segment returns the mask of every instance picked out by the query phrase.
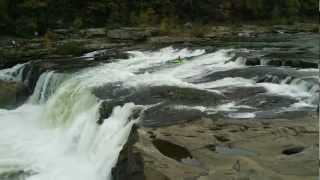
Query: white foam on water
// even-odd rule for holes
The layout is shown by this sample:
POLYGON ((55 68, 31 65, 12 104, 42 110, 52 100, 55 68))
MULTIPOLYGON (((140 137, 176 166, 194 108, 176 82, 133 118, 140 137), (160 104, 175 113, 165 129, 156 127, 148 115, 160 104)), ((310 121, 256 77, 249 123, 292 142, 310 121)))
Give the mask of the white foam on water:
POLYGON ((319 73, 319 69, 315 68, 307 68, 303 69, 299 69, 298 71, 303 72, 310 72, 319 73))
POLYGON ((101 126, 97 125, 96 121, 98 113, 98 105, 91 108, 84 112, 78 113, 73 122, 65 129, 58 129, 56 135, 53 135, 51 143, 46 144, 40 148, 33 149, 29 152, 37 154, 32 160, 32 170, 37 170, 38 174, 32 176, 27 180, 55 180, 53 179, 64 180, 74 179, 81 180, 86 180, 90 179, 99 180, 111 179, 111 169, 115 164, 118 155, 129 134, 129 133, 134 121, 128 121, 135 104, 127 104, 122 107, 117 107, 109 118, 105 120, 101 126))
POLYGON ((177 67, 171 69, 167 69, 160 73, 170 74, 175 77, 182 79, 198 77, 207 75, 209 73, 220 71, 224 71, 230 69, 237 68, 241 68, 245 66, 239 61, 230 61, 234 55, 235 54, 232 54, 233 49, 229 49, 225 50, 226 49, 222 50, 219 50, 213 53, 206 54, 195 58, 191 61, 183 64, 177 67))
POLYGON ((129 71, 134 72, 140 69, 142 69, 155 66, 160 64, 160 65, 176 59, 180 57, 181 58, 194 57, 202 55, 205 53, 205 50, 197 49, 199 50, 180 49, 176 49, 172 47, 167 47, 154 52, 150 51, 140 52, 142 51, 131 51, 127 52, 131 55, 130 61, 121 61, 123 62, 119 64, 121 65, 125 65, 129 71))
POLYGON ((254 108, 249 106, 243 105, 237 105, 236 102, 231 102, 229 103, 220 105, 215 108, 217 111, 232 112, 237 111, 237 110, 242 108, 247 109, 254 109, 254 108))
MULTIPOLYGON (((68 180, 72 179, 83 180, 102 180, 111 179, 111 169, 114 165, 122 146, 125 142, 132 126, 134 122, 129 120, 131 113, 136 106, 130 102, 122 107, 116 107, 110 117, 100 126, 96 122, 99 116, 99 101, 94 104, 86 103, 82 103, 82 107, 77 106, 72 109, 76 111, 72 117, 68 117, 68 122, 56 118, 60 114, 55 114, 54 120, 59 120, 58 122, 44 123, 42 118, 48 116, 43 116, 42 112, 47 113, 42 105, 25 105, 14 111, 8 111, 2 110, 0 113, 0 124, 1 128, 0 135, 0 172, 16 170, 22 170, 35 172, 26 180, 68 180)), ((64 118, 65 114, 61 114, 60 118, 64 118)))
POLYGON ((31 146, 28 145, 36 144, 37 139, 43 137, 45 133, 44 134, 40 133, 37 135, 41 135, 33 141, 33 137, 34 133, 37 128, 37 124, 34 120, 39 118, 41 114, 39 113, 42 111, 42 107, 29 105, 25 105, 15 110, 0 110, 0 125, 1 129, 0 134, 0 172, 3 172, 13 170, 20 170, 26 168, 30 164, 22 158, 24 152, 31 146))
POLYGON ((129 87, 146 86, 164 86, 162 85, 171 86, 175 86, 189 88, 193 88, 197 89, 199 88, 198 86, 191 83, 186 82, 181 79, 175 78, 170 75, 164 74, 155 74, 145 73, 143 74, 135 75, 135 76, 128 78, 129 79, 125 82, 125 86, 129 87))
POLYGON ((256 83, 254 79, 248 79, 240 77, 235 77, 231 78, 229 77, 214 81, 197 84, 199 88, 210 89, 226 87, 262 87, 266 89, 268 94, 284 96, 290 97, 298 100, 300 104, 309 104, 310 107, 313 107, 316 102, 318 102, 319 94, 318 95, 319 87, 317 84, 313 84, 302 79, 295 79, 289 84, 285 84, 290 80, 290 76, 284 80, 280 84, 270 83, 256 83))
POLYGON ((47 72, 42 74, 39 78, 34 89, 34 91, 32 95, 30 97, 28 101, 29 103, 38 104, 40 103, 41 104, 45 103, 49 98, 50 96, 54 94, 54 92, 58 89, 59 85, 63 82, 66 77, 66 75, 64 74, 56 73, 53 71, 49 72, 47 72))
MULTIPOLYGON (((139 85, 140 81, 147 85, 158 82, 157 78, 163 75, 156 75, 150 80, 147 74, 136 74, 140 69, 154 66, 155 64, 164 63, 178 57, 190 57, 202 55, 205 50, 196 50, 192 51, 187 49, 177 50, 170 47, 153 53, 149 52, 144 53, 130 52, 132 56, 130 60, 123 60, 98 67, 84 70, 75 74, 69 79, 62 83, 55 83, 56 79, 60 79, 55 72, 48 72, 41 75, 29 103, 11 111, 5 110, 0 110, 0 172, 19 170, 30 171, 34 173, 26 180, 68 180, 72 179, 81 180, 106 180, 111 179, 111 169, 114 165, 120 151, 128 136, 134 122, 129 119, 134 109, 139 107, 129 102, 122 107, 116 107, 110 117, 99 126, 96 122, 99 118, 99 100, 90 93, 91 88, 102 86, 109 83, 120 82, 135 86, 139 85)), ((163 84, 180 85, 190 85, 182 80, 171 77, 170 81, 163 81, 163 84)), ((2 74, 10 74, 23 66, 12 69, 2 71, 2 74)), ((86 56, 92 57, 92 53, 86 56)))
POLYGON ((291 105, 288 109, 289 110, 296 110, 304 108, 315 108, 316 106, 317 105, 313 105, 302 101, 295 103, 291 105))
MULTIPOLYGON (((215 114, 219 112, 231 113, 232 115, 235 111, 236 112, 240 109, 242 109, 255 110, 256 108, 250 106, 244 105, 240 105, 233 101, 234 102, 230 102, 225 104, 217 105, 216 107, 212 107, 206 108, 206 112, 209 114, 215 114)), ((234 117, 228 116, 232 118, 234 117)))
POLYGON ((10 68, 0 70, 0 80, 11 81, 22 81, 22 74, 23 70, 25 67, 26 63, 22 64, 18 64, 10 68))
POLYGON ((228 77, 229 78, 225 78, 214 81, 204 83, 200 83, 199 86, 205 88, 209 89, 214 88, 225 87, 229 86, 228 87, 232 86, 233 87, 253 87, 257 85, 253 79, 247 79, 239 77, 232 78, 228 77))
POLYGON ((208 107, 202 106, 194 106, 180 105, 174 105, 173 108, 176 109, 180 110, 181 108, 181 110, 185 109, 194 110, 198 110, 202 112, 206 112, 204 111, 208 110, 208 107))
MULTIPOLYGON (((230 61, 233 57, 232 49, 219 51, 208 54, 203 50, 175 49, 170 47, 155 51, 133 51, 127 52, 132 56, 127 60, 121 60, 93 68, 87 69, 75 74, 61 84, 50 86, 54 80, 55 73, 49 72, 39 78, 33 97, 42 103, 26 104, 14 110, 0 110, 0 173, 15 170, 22 170, 34 172, 27 180, 111 180, 111 170, 117 159, 118 155, 130 132, 131 127, 136 121, 129 118, 134 110, 141 107, 129 102, 123 106, 114 108, 112 115, 103 121, 103 125, 98 125, 100 101, 91 93, 91 89, 111 83, 121 83, 129 87, 163 85, 197 88, 205 90, 212 88, 227 86, 255 86, 252 80, 240 78, 227 78, 210 83, 196 84, 189 83, 190 78, 202 77, 213 72, 244 67, 242 60, 230 61), (193 57, 183 64, 166 67, 152 73, 138 73, 142 69, 150 68, 167 63, 179 57, 193 57), (50 94, 51 89, 55 90, 50 94)), ((298 84, 293 85, 264 83, 259 85, 264 87, 271 93, 289 96, 297 96, 302 99, 310 97, 307 88, 298 84)), ((232 102, 215 107, 219 111, 228 111, 231 118, 255 118, 255 113, 237 113, 235 109, 250 108, 232 102)), ((186 108, 197 109, 201 111, 210 111, 212 107, 193 106, 178 106, 175 108, 186 108)), ((21 72, 22 65, 12 69, 0 71, 3 77, 11 72, 21 72)), ((13 77, 20 77, 14 73, 13 77)), ((86 56, 92 57, 92 53, 86 56)))
POLYGON ((96 50, 98 51, 93 51, 85 54, 82 56, 81 57, 86 59, 89 60, 94 60, 95 56, 105 52, 107 50, 96 50))
POLYGON ((251 119, 256 117, 255 113, 231 113, 227 115, 231 118, 238 119, 251 119))
POLYGON ((312 97, 312 95, 308 90, 306 86, 302 85, 283 84, 264 83, 259 83, 259 85, 267 89, 269 93, 285 96, 287 96, 299 99, 303 99, 312 97))

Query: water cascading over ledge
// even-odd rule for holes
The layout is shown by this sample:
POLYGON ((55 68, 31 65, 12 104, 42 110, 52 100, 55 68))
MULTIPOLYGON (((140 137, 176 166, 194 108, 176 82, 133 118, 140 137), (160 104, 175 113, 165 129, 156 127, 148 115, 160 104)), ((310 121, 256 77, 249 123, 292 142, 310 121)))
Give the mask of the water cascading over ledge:
MULTIPOLYGON (((234 49, 222 49, 208 54, 203 50, 176 49, 169 47, 156 51, 130 51, 130 59, 121 59, 108 64, 103 64, 70 73, 65 73, 56 69, 44 71, 35 84, 33 94, 25 104, 14 110, 0 110, 0 117, 0 153, 0 172, 26 172, 26 180, 68 180, 72 179, 83 180, 105 180, 111 179, 111 170, 115 163, 122 146, 126 141, 132 125, 140 119, 143 125, 160 126, 186 122, 186 116, 199 119, 203 116, 213 117, 221 113, 227 118, 254 118, 258 115, 261 108, 270 107, 269 113, 274 113, 274 109, 286 111, 287 106, 301 107, 314 110, 314 102, 308 102, 319 87, 316 86, 309 88, 310 84, 300 83, 279 83, 272 77, 287 69, 277 69, 269 72, 271 79, 260 76, 261 67, 254 67, 249 76, 243 76, 243 72, 248 72, 249 68, 245 65, 243 60, 229 61, 234 58, 234 49), (185 58, 184 63, 178 64, 174 62, 178 57, 185 58), (240 91, 244 94, 235 97, 232 93, 240 91), (240 88, 252 88, 252 95, 248 96, 249 91, 240 88), (238 77, 230 76, 230 72, 238 72, 238 77), (109 109, 107 113, 101 114, 105 109, 109 109)), ((306 73, 302 72, 292 79, 302 79, 298 75, 306 73)), ((312 79, 315 72, 306 75, 312 79)))
MULTIPOLYGON (((78 79, 77 74, 69 79, 65 75, 53 72, 46 72, 41 75, 36 85, 33 93, 25 105, 11 111, 4 110, 0 112, 0 125, 7 130, 1 131, 0 135, 1 143, 0 154, 7 156, 5 157, 0 157, 0 173, 5 172, 25 172, 20 177, 33 180, 66 179, 81 179, 85 180, 90 179, 103 180, 111 178, 110 171, 117 158, 117 154, 126 140, 131 127, 136 120, 132 118, 131 114, 134 109, 138 107, 132 103, 127 103, 122 106, 118 106, 114 108, 112 114, 100 126, 96 123, 100 116, 99 111, 101 102, 90 91, 90 87, 86 87, 86 78, 78 79)), ((94 87, 94 82, 90 81, 94 87)))

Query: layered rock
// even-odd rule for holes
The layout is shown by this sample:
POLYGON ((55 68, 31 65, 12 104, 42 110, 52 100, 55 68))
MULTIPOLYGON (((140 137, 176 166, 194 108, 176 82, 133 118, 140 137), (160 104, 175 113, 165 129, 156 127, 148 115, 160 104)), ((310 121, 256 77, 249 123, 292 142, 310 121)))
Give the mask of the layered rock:
POLYGON ((134 128, 128 142, 123 149, 120 154, 118 162, 113 170, 113 174, 114 180, 172 180, 207 180, 218 179, 231 180, 235 179, 288 180, 286 179, 295 180, 316 179, 318 175, 317 161, 318 153, 318 122, 315 115, 314 117, 301 119, 295 121, 278 119, 270 120, 223 120, 213 121, 209 119, 204 119, 184 124, 166 127, 152 128, 134 128))
POLYGON ((120 28, 122 29, 117 29, 109 30, 107 33, 108 38, 120 40, 144 40, 152 36, 159 34, 159 30, 155 28, 120 28))

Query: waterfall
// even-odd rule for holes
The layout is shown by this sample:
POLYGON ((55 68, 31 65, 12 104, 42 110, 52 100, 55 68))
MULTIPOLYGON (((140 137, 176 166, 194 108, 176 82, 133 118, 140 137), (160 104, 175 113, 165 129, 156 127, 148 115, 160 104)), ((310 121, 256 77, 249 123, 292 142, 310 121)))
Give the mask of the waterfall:
MULTIPOLYGON (((223 77, 214 81, 204 81, 200 83, 202 79, 213 73, 235 69, 246 70, 245 59, 239 59, 235 61, 231 61, 234 57, 233 49, 220 49, 215 52, 206 54, 204 50, 176 49, 169 47, 154 52, 150 51, 129 51, 131 58, 115 60, 111 63, 84 69, 70 74, 47 71, 40 76, 37 82, 33 93, 25 104, 13 110, 0 109, 0 180, 1 173, 21 171, 26 173, 24 180, 111 180, 111 170, 117 160, 119 152, 126 141, 132 127, 139 119, 132 119, 137 110, 145 109, 153 105, 142 106, 129 102, 124 102, 121 106, 111 107, 112 111, 111 115, 100 124, 100 109, 104 100, 118 100, 123 97, 117 97, 113 94, 104 94, 103 100, 94 95, 92 91, 100 87, 102 93, 110 93, 107 89, 116 86, 115 91, 122 88, 134 89, 137 91, 142 87, 159 86, 186 87, 204 91, 221 93, 229 87, 241 87, 264 88, 268 94, 285 96, 299 100, 303 106, 310 105, 307 100, 311 99, 312 94, 318 94, 319 85, 300 78, 288 77, 281 81, 273 76, 271 82, 258 83, 253 79, 249 79, 242 77, 223 77), (185 58, 185 62, 181 64, 172 63, 175 58, 185 58)), ((245 106, 234 102, 224 102, 227 104, 214 107, 193 107, 201 110, 212 109, 216 111, 230 111, 230 118, 253 118, 256 113, 240 113, 241 109, 250 108, 255 111, 254 107, 245 106)), ((21 81, 25 65, 18 65, 12 68, 0 71, 0 79, 21 81)), ((189 108, 183 104, 177 104, 176 108, 189 108)))
POLYGON ((56 73, 53 71, 49 72, 47 72, 42 74, 39 78, 37 82, 33 93, 29 99, 29 102, 32 103, 38 103, 42 104, 46 102, 52 94, 54 94, 55 91, 64 80, 66 75, 58 73, 56 73))
MULTIPOLYGON (((111 179, 111 170, 116 162, 118 155, 130 132, 131 127, 137 120, 130 118, 133 111, 140 106, 129 103, 114 108, 112 115, 100 125, 96 124, 100 116, 99 111, 101 102, 95 96, 91 94, 90 87, 87 87, 83 80, 76 75, 72 78, 66 80, 62 83, 64 76, 53 72, 49 72, 41 75, 37 83, 35 90, 28 103, 12 111, 0 110, 0 125, 3 129, 0 133, 0 173, 9 171, 22 170, 30 173, 26 180, 68 180, 72 179, 83 180, 106 180, 111 179)), ((87 77, 89 81, 92 77, 87 77)))

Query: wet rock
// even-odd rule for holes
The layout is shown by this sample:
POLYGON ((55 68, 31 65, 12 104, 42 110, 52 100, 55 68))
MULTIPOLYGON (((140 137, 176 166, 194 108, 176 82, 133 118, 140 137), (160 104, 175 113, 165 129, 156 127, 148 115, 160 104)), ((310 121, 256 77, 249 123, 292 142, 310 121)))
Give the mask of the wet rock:
POLYGON ((24 49, 20 48, 22 49, 15 48, 17 49, 9 48, 11 49, 0 49, 0 69, 9 68, 16 65, 17 64, 25 63, 31 60, 41 58, 47 56, 49 53, 49 49, 37 48, 39 49, 27 49, 29 48, 24 49))
POLYGON ((114 83, 99 87, 92 90, 93 94, 100 99, 105 100, 102 104, 102 117, 105 118, 109 116, 112 111, 112 107, 128 102, 132 102, 139 105, 153 105, 158 103, 162 103, 144 111, 142 117, 142 124, 145 126, 164 126, 177 123, 180 123, 200 118, 205 115, 201 110, 192 108, 193 106, 210 105, 215 105, 220 103, 224 98, 222 95, 212 92, 197 89, 168 86, 159 86, 128 88, 118 83, 114 83))
MULTIPOLYGON (((112 114, 115 107, 119 106, 123 106, 125 103, 121 101, 114 101, 102 100, 102 101, 99 108, 99 118, 97 122, 97 123, 101 125, 104 121, 105 119, 109 118, 112 114)), ((135 120, 141 117, 142 112, 143 108, 141 107, 137 107, 134 109, 133 110, 128 119, 131 120, 135 120)))
POLYGON ((153 140, 152 142, 157 149, 164 155, 168 157, 176 160, 177 161, 181 161, 182 159, 191 158, 192 158, 192 156, 191 154, 186 148, 168 141, 159 139, 155 139, 157 140, 153 140))
POLYGON ((0 175, 0 179, 3 180, 24 180, 29 176, 33 174, 31 172, 27 172, 22 170, 18 171, 16 171, 1 173, 0 175))
POLYGON ((0 80, 0 108, 12 109, 24 103, 24 102, 27 98, 29 94, 27 87, 22 83, 18 82, 8 81, 4 81, 0 80))
POLYGON ((160 105, 152 107, 144 111, 142 117, 142 125, 148 127, 154 127, 165 126, 183 123, 191 121, 195 119, 200 119, 200 118, 205 116, 205 113, 201 112, 200 110, 194 109, 187 109, 175 108, 174 105, 169 105, 163 104, 165 105, 160 105))
POLYGON ((23 83, 27 86, 29 92, 32 93, 41 74, 46 72, 53 71, 63 73, 70 73, 78 71, 84 68, 92 67, 98 65, 99 63, 100 62, 91 61, 87 61, 80 58, 81 59, 68 58, 65 58, 61 59, 47 59, 30 61, 23 69, 22 75, 22 79, 23 83))
POLYGON ((138 140, 138 135, 136 130, 137 128, 135 125, 132 129, 126 144, 123 147, 118 158, 117 162, 115 166, 112 170, 112 175, 114 180, 125 180, 129 179, 136 180, 143 180, 145 179, 144 172, 144 166, 142 157, 140 153, 138 152, 134 152, 134 150, 133 146, 138 140))
POLYGON ((285 66, 293 67, 298 68, 316 68, 314 69, 318 68, 318 63, 314 62, 300 61, 297 60, 293 61, 284 61, 283 64, 285 66))
POLYGON ((234 87, 228 88, 224 87, 223 90, 223 94, 229 99, 233 101, 235 101, 250 97, 263 93, 266 93, 266 89, 265 89, 262 87, 234 87))
POLYGON ((257 58, 246 58, 245 64, 248 66, 255 66, 262 65, 261 59, 257 58))
POLYGON ((269 67, 247 67, 249 68, 238 69, 234 69, 221 72, 215 72, 211 74, 208 75, 201 80, 201 82, 205 82, 214 81, 228 77, 234 77, 234 78, 238 77, 242 77, 248 79, 252 79, 257 77, 260 78, 264 77, 267 75, 272 76, 276 76, 280 79, 284 79, 288 76, 290 75, 294 76, 298 76, 299 74, 289 69, 284 71, 285 70, 269 67))
MULTIPOLYGON (((289 106, 299 101, 291 97, 275 95, 263 94, 258 94, 254 96, 253 96, 243 99, 238 103, 244 105, 246 105, 255 108, 256 112, 258 110, 262 111, 265 115, 266 118, 268 114, 268 113, 272 115, 273 115, 282 108, 291 107, 289 106)), ((262 115, 262 113, 259 114, 262 115)))
POLYGON ((222 143, 226 142, 229 142, 230 141, 230 137, 229 139, 228 135, 223 135, 219 134, 221 135, 215 135, 215 138, 220 142, 224 142, 222 143))
POLYGON ((89 38, 96 37, 102 37, 106 35, 106 31, 105 28, 90 28, 88 29, 84 29, 80 31, 80 34, 84 35, 86 37, 91 37, 89 38))
POLYGON ((284 77, 280 77, 271 75, 265 75, 265 76, 254 78, 256 79, 256 83, 269 83, 280 84, 283 79, 279 79, 284 77))
POLYGON ((290 111, 278 112, 279 108, 274 108, 273 112, 272 110, 261 111, 256 113, 256 118, 261 119, 272 119, 276 118, 289 119, 300 119, 307 116, 312 116, 316 115, 315 110, 314 111, 309 109, 302 110, 290 111))
POLYGON ((115 59, 127 59, 129 58, 129 54, 112 48, 110 49, 105 50, 100 53, 96 54, 94 57, 95 60, 102 61, 110 60, 115 59))
POLYGON ((147 102, 151 104, 162 102, 167 102, 172 104, 195 105, 215 105, 220 103, 224 98, 223 96, 217 93, 202 90, 190 88, 181 87, 167 86, 153 86, 151 87, 143 87, 140 89, 138 89, 136 93, 128 97, 128 100, 135 102, 139 104, 144 104, 147 102))
MULTIPOLYGON (((13 47, 7 43, 0 43, 0 68, 8 68, 20 63, 24 63, 32 60, 41 59, 63 59, 70 58, 83 55, 82 54, 98 50, 107 49, 109 54, 104 54, 103 60, 110 57, 118 57, 119 51, 120 48, 134 46, 129 43, 114 43, 109 40, 105 37, 89 37, 85 37, 85 35, 81 35, 78 37, 73 37, 73 34, 67 30, 61 30, 62 35, 57 34, 58 38, 50 40, 50 45, 46 45, 44 40, 42 38, 17 40, 17 43, 22 45, 20 46, 13 47)), ((92 32, 93 34, 87 36, 96 36, 98 32, 92 32)))
POLYGON ((137 128, 138 127, 134 126, 131 131, 129 138, 127 142, 122 149, 118 158, 118 160, 116 164, 112 170, 112 176, 114 180, 129 180, 127 179, 134 180, 169 180, 169 178, 159 171, 147 165, 144 159, 144 157, 143 152, 139 151, 135 146, 136 143, 139 142, 139 136, 137 132, 137 128))
POLYGON ((216 144, 208 144, 210 145, 206 145, 205 148, 207 148, 212 151, 215 152, 216 150, 216 144))
POLYGON ((292 104, 298 102, 297 100, 290 97, 274 95, 264 94, 258 94, 251 98, 244 99, 240 101, 240 104, 247 105, 265 111, 272 109, 276 109, 288 107, 292 104))
POLYGON ((99 109, 99 119, 97 123, 101 125, 104 121, 106 119, 110 117, 113 111, 114 107, 118 106, 123 105, 122 103, 118 102, 103 101, 100 106, 99 109))
POLYGON ((280 60, 276 60, 274 59, 269 61, 268 60, 267 65, 279 67, 283 66, 283 61, 280 60))

